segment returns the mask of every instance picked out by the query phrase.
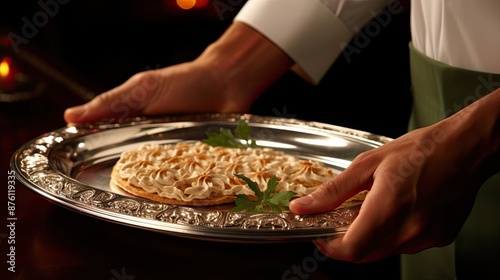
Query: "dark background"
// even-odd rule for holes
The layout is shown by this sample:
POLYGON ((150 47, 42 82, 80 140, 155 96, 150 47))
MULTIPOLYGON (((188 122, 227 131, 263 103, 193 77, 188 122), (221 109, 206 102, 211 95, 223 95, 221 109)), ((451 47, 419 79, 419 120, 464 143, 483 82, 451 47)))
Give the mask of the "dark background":
MULTIPOLYGON (((57 4, 57 12, 33 32, 27 43, 20 43, 18 52, 13 53, 5 38, 8 34, 22 35, 26 20, 32 23, 43 9, 37 1, 3 1, 0 5, 0 54, 8 53, 34 84, 42 83, 44 87, 39 96, 21 102, 0 102, 1 154, 0 166, 3 173, 7 173, 11 156, 20 145, 37 136, 65 125, 62 115, 65 108, 85 102, 97 94, 120 84, 137 72, 171 65, 193 59, 226 29, 245 1, 216 0, 199 9, 182 10, 177 7, 174 0, 78 1, 54 1, 43 1, 57 4)), ((16 189, 19 220, 17 231, 19 272, 14 279, 113 279, 113 270, 120 272, 123 266, 136 279, 151 279, 152 275, 179 276, 181 272, 185 279, 213 275, 217 278, 260 279, 277 279, 294 264, 299 265, 315 251, 312 244, 237 245, 222 244, 171 237, 96 220, 53 205, 17 183, 16 189), (214 259, 232 266, 224 272, 220 271, 214 259)), ((341 55, 318 86, 309 85, 291 72, 282 77, 258 99, 250 111, 256 114, 318 121, 362 130, 395 138, 405 132, 411 105, 409 73, 408 68, 409 16, 407 8, 403 13, 393 14, 389 23, 348 61, 341 55)), ((377 276, 387 279, 399 279, 398 256, 363 266, 330 260, 321 262, 309 279, 356 279, 377 276)), ((7 249, 5 229, 0 231, 1 255, 4 260, 7 249)), ((1 275, 6 269, 6 262, 2 261, 1 275)), ((1 200, 3 206, 7 198, 3 194, 1 200)))
MULTIPOLYGON (((18 49, 36 51, 50 64, 62 69, 83 86, 97 93, 118 85, 135 73, 148 69, 162 67, 194 59, 198 55, 226 29, 245 1, 211 1, 202 9, 182 10, 175 5, 175 0, 128 0, 117 3, 110 1, 70 1, 66 4, 59 4, 59 9, 27 44, 20 44, 18 49)), ((272 116, 285 111, 297 118, 315 120, 359 129, 386 136, 395 137, 405 132, 410 105, 407 45, 410 39, 408 10, 392 17, 389 25, 380 29, 378 35, 370 37, 366 47, 358 48, 360 52, 351 56, 352 61, 348 62, 343 55, 339 57, 319 86, 311 86, 292 73, 288 73, 266 92, 253 108, 253 112, 272 116)), ((1 9, 1 19, 6 22, 7 31, 22 35, 23 16, 33 23, 33 16, 43 9, 36 1, 12 1, 9 7, 1 9)), ((60 91, 58 95, 70 95, 71 91, 60 91)), ((73 104, 80 104, 81 100, 74 100, 73 104)))

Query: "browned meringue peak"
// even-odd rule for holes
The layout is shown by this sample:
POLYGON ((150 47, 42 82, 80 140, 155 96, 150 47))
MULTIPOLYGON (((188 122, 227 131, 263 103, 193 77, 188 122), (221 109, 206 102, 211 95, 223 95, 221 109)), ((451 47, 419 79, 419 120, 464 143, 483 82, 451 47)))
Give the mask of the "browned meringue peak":
POLYGON ((161 196, 186 201, 210 198, 220 195, 254 194, 243 180, 238 178, 233 174, 242 174, 258 184, 259 188, 266 190, 268 180, 275 174, 279 182, 278 189, 295 191, 299 196, 306 195, 313 191, 319 184, 333 177, 333 171, 326 167, 322 163, 299 159, 268 148, 248 148, 240 149, 236 148, 212 147, 202 142, 197 142, 159 145, 155 144, 146 144, 131 152, 124 152, 117 164, 119 171, 119 176, 133 185, 152 193, 156 193, 161 196))

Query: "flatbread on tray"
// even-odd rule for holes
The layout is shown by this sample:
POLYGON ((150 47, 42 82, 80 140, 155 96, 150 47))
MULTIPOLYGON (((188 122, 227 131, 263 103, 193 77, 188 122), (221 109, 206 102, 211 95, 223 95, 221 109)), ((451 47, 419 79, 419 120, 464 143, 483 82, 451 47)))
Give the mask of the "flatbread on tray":
MULTIPOLYGON (((123 152, 120 158, 113 167, 110 183, 133 195, 164 203, 180 205, 201 206, 218 205, 228 203, 233 203, 237 194, 245 194, 251 197, 255 194, 242 179, 238 178, 235 174, 242 174, 258 184, 259 188, 264 191, 270 178, 275 175, 278 182, 276 192, 287 190, 297 193, 296 197, 307 195, 316 189, 319 185, 335 176, 332 169, 319 162, 297 158, 269 148, 237 148, 213 147, 200 141, 195 142, 183 142, 175 144, 143 144, 138 149, 123 152)), ((362 199, 359 195, 356 199, 362 199)))

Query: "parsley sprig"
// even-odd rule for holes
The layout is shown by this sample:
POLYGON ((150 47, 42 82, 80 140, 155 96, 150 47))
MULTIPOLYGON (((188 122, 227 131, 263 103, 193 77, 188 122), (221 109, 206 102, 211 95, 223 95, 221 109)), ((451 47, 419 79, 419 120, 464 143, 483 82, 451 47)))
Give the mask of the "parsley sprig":
POLYGON ((246 182, 257 198, 256 200, 251 200, 246 194, 237 194, 235 201, 236 206, 231 210, 234 212, 244 211, 249 212, 278 212, 289 211, 289 204, 290 200, 296 193, 292 191, 282 191, 273 193, 278 184, 276 177, 273 175, 268 182, 266 190, 263 193, 258 186, 258 184, 242 174, 236 174, 234 175, 246 182))
MULTIPOLYGON (((235 175, 246 182, 255 195, 256 199, 252 199, 243 193, 236 196, 235 201, 236 206, 231 210, 234 212, 246 211, 247 212, 278 212, 289 211, 289 204, 290 200, 296 193, 292 191, 286 191, 274 192, 278 184, 276 177, 275 175, 268 181, 266 190, 262 192, 257 183, 245 176, 240 174, 235 174, 235 175)), ((248 124, 244 119, 240 119, 234 132, 226 128, 220 128, 218 132, 205 132, 208 138, 201 141, 207 144, 215 147, 220 146, 231 148, 246 148, 248 147, 255 148, 259 147, 254 140, 250 138, 250 128, 248 124)))
POLYGON ((254 140, 250 138, 250 128, 248 124, 244 119, 240 119, 235 130, 235 136, 230 129, 224 128, 220 128, 218 132, 211 132, 209 131, 205 132, 208 138, 202 141, 205 143, 212 146, 221 146, 231 148, 243 148, 252 147, 254 148, 258 146, 254 140), (243 143, 242 143, 239 139, 243 139, 243 143))

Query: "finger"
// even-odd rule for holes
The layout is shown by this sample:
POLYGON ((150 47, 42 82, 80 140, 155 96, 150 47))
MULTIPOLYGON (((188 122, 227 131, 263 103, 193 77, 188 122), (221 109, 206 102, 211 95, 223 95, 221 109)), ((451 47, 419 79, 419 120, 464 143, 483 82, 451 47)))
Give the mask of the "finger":
POLYGON ((321 244, 322 248, 321 251, 336 259, 351 262, 362 262, 362 260, 367 258, 373 247, 380 244, 383 237, 380 234, 377 230, 382 223, 377 217, 371 217, 368 220, 368 213, 375 210, 369 203, 365 204, 368 201, 365 201, 359 214, 350 226, 345 235, 321 244))
POLYGON ((376 178, 370 191, 367 195, 361 207, 358 215, 349 227, 345 235, 335 239, 320 244, 322 252, 326 253, 333 258, 340 260, 354 262, 366 262, 373 261, 394 254, 399 248, 398 238, 400 234, 400 229, 404 222, 407 212, 398 200, 396 195, 391 195, 388 191, 389 188, 383 185, 385 181, 383 177, 376 178))
POLYGON ((85 104, 67 109, 64 113, 64 118, 67 123, 75 123, 92 122, 108 118, 123 118, 137 116, 143 109, 147 101, 156 88, 156 83, 151 83, 152 75, 150 71, 137 74, 119 86, 101 94, 85 104))
POLYGON ((361 159, 353 162, 346 170, 332 179, 322 184, 313 192, 306 196, 292 200, 289 207, 291 211, 297 214, 306 214, 322 212, 332 210, 341 205, 344 201, 363 190, 368 189, 372 183, 372 175, 373 173, 368 162, 361 159))
POLYGON ((324 239, 314 240, 313 242, 321 253, 331 258, 336 260, 349 262, 356 263, 367 263, 372 262, 378 260, 382 258, 382 256, 376 258, 373 254, 367 257, 358 257, 354 255, 349 255, 344 252, 342 242, 343 236, 329 239, 324 239))

